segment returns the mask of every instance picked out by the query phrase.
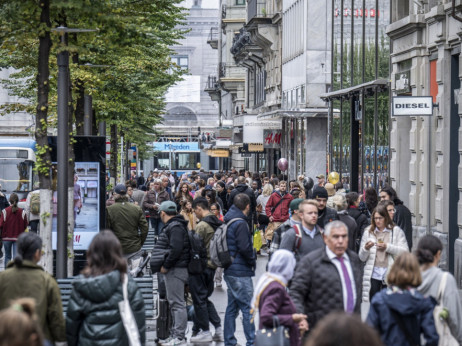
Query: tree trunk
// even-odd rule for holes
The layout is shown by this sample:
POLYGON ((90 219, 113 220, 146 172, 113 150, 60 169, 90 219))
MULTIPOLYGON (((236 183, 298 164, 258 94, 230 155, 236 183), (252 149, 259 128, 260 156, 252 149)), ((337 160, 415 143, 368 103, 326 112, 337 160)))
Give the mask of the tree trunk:
MULTIPOLYGON (((48 99, 49 95, 49 61, 50 51, 52 44, 49 31, 44 31, 39 38, 38 71, 36 80, 37 82, 37 96, 36 125, 35 136, 37 144, 37 168, 41 191, 40 192, 41 211, 40 220, 40 232, 43 242, 43 251, 42 264, 47 272, 53 273, 52 228, 52 197, 50 173, 51 169, 51 158, 50 149, 48 145, 47 132, 48 99)), ((40 23, 51 29, 50 14, 50 0, 43 0, 39 2, 41 7, 40 23)))
POLYGON ((113 123, 110 127, 111 137, 111 143, 110 164, 110 177, 111 177, 110 181, 114 188, 117 181, 118 153, 118 144, 117 129, 117 125, 113 123))

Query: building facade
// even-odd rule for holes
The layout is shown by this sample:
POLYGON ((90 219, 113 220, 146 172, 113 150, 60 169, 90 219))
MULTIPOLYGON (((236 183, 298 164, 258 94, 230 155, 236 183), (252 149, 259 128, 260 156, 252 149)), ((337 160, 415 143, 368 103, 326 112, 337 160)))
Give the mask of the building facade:
POLYGON ((462 287, 462 202, 460 198, 462 189, 462 170, 460 155, 462 151, 460 118, 462 111, 460 107, 461 102, 460 81, 462 75, 461 40, 462 5, 460 1, 404 1, 392 0, 391 23, 386 30, 391 40, 391 88, 393 96, 432 96, 436 105, 431 116, 409 116, 391 117, 390 134, 390 178, 400 197, 409 207, 413 215, 414 235, 416 240, 423 235, 431 233, 440 238, 444 245, 441 265, 454 273, 459 287, 462 287))

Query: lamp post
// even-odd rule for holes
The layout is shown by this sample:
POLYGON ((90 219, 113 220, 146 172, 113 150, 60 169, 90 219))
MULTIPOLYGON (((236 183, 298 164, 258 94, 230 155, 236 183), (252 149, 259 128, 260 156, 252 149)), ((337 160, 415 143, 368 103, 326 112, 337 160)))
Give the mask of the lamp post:
MULTIPOLYGON (((64 49, 57 55, 58 71, 58 82, 57 86, 58 92, 57 108, 58 120, 57 153, 57 190, 58 194, 57 237, 56 272, 56 278, 67 278, 67 262, 68 208, 68 190, 67 186, 68 172, 68 150, 69 142, 68 123, 69 117, 68 110, 69 88, 69 52, 64 49)), ((93 29, 74 29, 60 26, 51 30, 61 35, 61 44, 65 47, 67 46, 65 37, 66 33, 88 32, 97 31, 93 29)))

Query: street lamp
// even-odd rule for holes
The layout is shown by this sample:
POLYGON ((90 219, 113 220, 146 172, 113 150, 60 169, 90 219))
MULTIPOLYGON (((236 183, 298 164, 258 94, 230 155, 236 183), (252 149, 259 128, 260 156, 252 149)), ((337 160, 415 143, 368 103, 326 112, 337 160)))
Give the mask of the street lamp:
MULTIPOLYGON (((67 277, 67 267, 68 203, 68 190, 67 186, 68 172, 68 148, 69 144, 68 123, 69 116, 68 111, 69 89, 69 53, 65 48, 57 55, 58 69, 58 82, 57 86, 58 92, 57 108, 58 120, 57 153, 57 165, 58 171, 57 176, 58 180, 57 185, 58 194, 57 237, 56 274, 58 279, 67 277)), ((92 29, 83 29, 69 28, 62 26, 57 27, 50 30, 57 33, 61 36, 61 44, 66 47, 65 33, 70 33, 93 32, 98 30, 92 29)))

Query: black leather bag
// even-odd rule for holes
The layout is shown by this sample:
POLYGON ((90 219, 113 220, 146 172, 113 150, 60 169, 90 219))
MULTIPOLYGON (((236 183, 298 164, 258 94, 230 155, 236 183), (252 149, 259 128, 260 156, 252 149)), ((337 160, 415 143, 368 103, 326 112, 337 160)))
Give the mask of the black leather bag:
POLYGON ((264 328, 257 331, 255 337, 255 346, 290 346, 290 338, 288 330, 286 327, 280 325, 279 320, 277 316, 273 316, 273 329, 264 328))
POLYGON ((160 272, 161 268, 164 263, 170 252, 170 250, 166 249, 154 249, 151 256, 150 265, 151 270, 152 274, 160 272))

